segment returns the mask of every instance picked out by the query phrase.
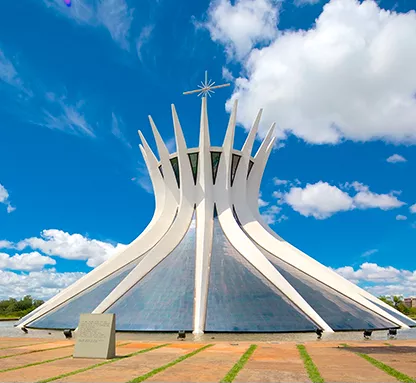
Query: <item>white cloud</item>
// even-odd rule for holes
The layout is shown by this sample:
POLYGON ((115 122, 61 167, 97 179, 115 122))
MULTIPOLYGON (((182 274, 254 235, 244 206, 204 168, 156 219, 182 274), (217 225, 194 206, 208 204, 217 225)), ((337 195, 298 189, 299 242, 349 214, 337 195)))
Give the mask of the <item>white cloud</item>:
POLYGON ((416 271, 402 270, 397 269, 391 266, 385 267, 380 266, 374 263, 369 263, 365 262, 356 270, 350 266, 345 266, 334 270, 344 277, 355 283, 361 284, 367 290, 377 296, 382 295, 403 295, 407 296, 412 295, 416 295, 416 271))
POLYGON ((292 187, 287 193, 275 192, 272 195, 291 206, 296 211, 305 216, 312 216, 318 219, 325 219, 340 211, 346 211, 356 209, 361 209, 378 208, 384 210, 388 210, 403 206, 405 203, 399 200, 393 193, 387 194, 378 194, 370 191, 369 187, 358 182, 347 183, 343 186, 347 188, 352 188, 358 193, 351 195, 335 186, 331 185, 326 182, 320 181, 314 184, 307 184, 305 188, 297 187, 292 187))
POLYGON ((265 201, 260 197, 258 199, 258 204, 259 208, 261 208, 265 207, 269 205, 269 202, 265 201))
POLYGON ((0 249, 6 249, 13 248, 13 243, 9 241, 5 240, 0 240, 0 249))
POLYGON ((141 62, 143 62, 143 49, 144 45, 148 43, 150 40, 152 32, 154 28, 154 25, 148 25, 143 28, 136 43, 136 47, 138 56, 141 62))
POLYGON ((48 265, 55 265, 56 261, 48 256, 44 256, 38 252, 35 251, 30 253, 16 254, 12 256, 4 253, 0 253, 0 269, 5 269, 25 271, 31 271, 44 269, 43 268, 48 265))
POLYGON ((55 295, 63 289, 70 285, 86 274, 79 272, 71 272, 59 273, 52 269, 48 269, 46 270, 38 271, 27 273, 17 273, 10 271, 4 271, 0 270, 0 299, 6 299, 10 297, 20 298, 26 295, 30 295, 35 298, 40 299, 47 299, 55 295))
POLYGON ((287 217, 282 219, 280 218, 284 216, 278 217, 282 209, 281 207, 274 205, 272 205, 266 208, 261 214, 263 221, 269 225, 273 225, 277 222, 281 223, 280 222, 288 218, 287 217))
POLYGON ((122 119, 121 118, 116 116, 115 113, 112 113, 112 127, 111 131, 114 136, 118 139, 125 145, 130 148, 132 148, 131 144, 129 142, 125 136, 123 132, 122 127, 124 127, 124 123, 122 119))
POLYGON ((55 94, 51 92, 46 94, 46 99, 49 103, 49 108, 43 110, 43 118, 41 122, 34 122, 35 124, 46 127, 50 129, 54 129, 71 134, 91 137, 95 137, 94 128, 86 121, 86 116, 84 112, 85 102, 81 100, 73 104, 67 101, 66 96, 59 97, 55 94))
POLYGON ((153 193, 153 186, 147 168, 144 163, 139 163, 139 167, 137 169, 137 176, 132 178, 131 180, 141 187, 144 190, 148 193, 151 194, 153 193))
POLYGON ((412 214, 416 214, 416 203, 411 206, 410 207, 409 209, 412 214))
POLYGON ((7 212, 9 213, 13 212, 16 208, 12 206, 9 200, 9 194, 5 187, 1 184, 0 185, 0 204, 2 204, 6 205, 7 212))
POLYGON ((361 253, 361 257, 368 257, 378 252, 380 250, 376 249, 372 249, 367 251, 365 251, 362 255, 361 253))
POLYGON ((256 44, 270 42, 277 34, 276 26, 278 22, 279 4, 281 2, 270 0, 236 0, 233 4, 228 0, 219 0, 211 3, 208 13, 208 21, 201 25, 208 29, 212 40, 219 42, 225 45, 226 52, 229 58, 236 57, 240 59, 247 55, 256 44))
POLYGON ((227 81, 234 81, 234 78, 232 74, 226 67, 222 67, 222 78, 227 81))
POLYGON ((63 1, 59 0, 43 0, 44 4, 49 8, 53 9, 63 16, 69 18, 82 25, 86 25, 94 27, 104 27, 110 34, 113 40, 122 48, 128 50, 130 46, 129 39, 130 29, 133 19, 133 9, 129 8, 126 0, 81 0, 73 1, 71 8, 66 7, 63 1))
POLYGON ((340 189, 325 182, 320 181, 313 185, 309 184, 303 189, 299 187, 292 187, 289 192, 284 195, 284 200, 296 211, 305 216, 312 216, 318 219, 324 219, 329 217, 337 212, 349 210, 353 208, 353 200, 348 194, 340 190, 340 189))
MULTIPOLYGON (((414 96, 416 85, 416 12, 410 12, 406 14, 383 10, 372 0, 332 0, 325 5, 314 26, 308 30, 288 30, 280 32, 269 46, 252 50, 247 59, 242 60, 244 77, 236 78, 234 94, 225 107, 229 112, 235 99, 239 99, 238 121, 248 130, 259 108, 265 108, 260 133, 264 135, 266 128, 276 120, 278 137, 282 139, 289 134, 294 134, 308 142, 319 144, 340 142, 345 139, 364 141, 379 139, 395 142, 416 143, 416 104, 414 96)), ((234 44, 235 36, 225 31, 234 27, 225 17, 219 17, 227 26, 212 27, 211 39, 221 42, 227 47, 234 44)), ((244 12, 226 2, 221 2, 222 6, 214 8, 226 15, 226 10, 231 9, 235 18, 244 18, 244 12)), ((246 52, 251 43, 243 40, 241 51, 246 52)), ((269 29, 263 36, 267 39, 274 35, 269 29)), ((241 34, 237 28, 235 34, 241 34)))
POLYGON ((361 209, 374 208, 378 208, 384 210, 388 210, 400 207, 404 205, 405 203, 397 199, 397 197, 392 194, 378 194, 368 191, 361 191, 354 196, 354 203, 356 208, 361 209))
POLYGON ((402 156, 398 154, 394 154, 386 159, 387 162, 391 163, 406 162, 407 160, 402 156))
POLYGON ((401 221, 407 220, 407 217, 403 215, 397 215, 396 218, 396 220, 401 221))
POLYGON ((318 3, 322 0, 294 0, 294 4, 297 6, 309 5, 313 5, 318 3))
POLYGON ((276 185, 286 185, 290 182, 287 180, 278 179, 276 176, 274 179, 273 177, 273 183, 276 185))
POLYGON ((27 247, 35 250, 39 250, 45 254, 59 257, 71 260, 86 260, 88 266, 93 267, 97 266, 106 260, 112 255, 125 248, 127 245, 119 244, 115 245, 97 240, 87 238, 79 234, 70 234, 61 230, 51 229, 49 230, 43 230, 40 237, 34 237, 23 240, 16 244, 16 248, 22 250, 27 247))

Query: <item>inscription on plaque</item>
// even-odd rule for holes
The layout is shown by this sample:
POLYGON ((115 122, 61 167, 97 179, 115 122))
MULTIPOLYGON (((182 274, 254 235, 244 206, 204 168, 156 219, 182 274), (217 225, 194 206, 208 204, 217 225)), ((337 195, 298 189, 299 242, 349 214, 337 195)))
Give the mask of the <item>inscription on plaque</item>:
POLYGON ((76 341, 73 358, 90 358, 109 359, 115 357, 115 314, 81 314, 78 329, 76 335, 76 341))

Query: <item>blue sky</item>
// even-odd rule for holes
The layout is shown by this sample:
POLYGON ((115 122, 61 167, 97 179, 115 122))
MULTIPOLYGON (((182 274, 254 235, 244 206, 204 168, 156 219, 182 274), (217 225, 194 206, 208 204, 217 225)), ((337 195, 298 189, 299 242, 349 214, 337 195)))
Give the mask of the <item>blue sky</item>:
POLYGON ((208 102, 212 144, 221 145, 231 101, 239 98, 239 126, 235 146, 241 147, 247 130, 260 107, 265 108, 260 137, 275 120, 279 139, 264 176, 260 203, 265 218, 280 235, 313 257, 376 294, 416 294, 416 178, 416 100, 416 18, 411 1, 302 0, 174 1, 162 0, 73 0, 71 9, 60 0, 6 0, 0 18, 0 297, 28 294, 44 298, 54 294, 133 239, 148 225, 155 205, 138 145, 137 129, 142 130, 154 147, 146 115, 151 114, 164 138, 174 151, 170 104, 175 104, 190 147, 198 142, 199 98, 181 95, 183 91, 195 88, 207 69, 212 80, 231 82, 231 87, 220 91, 208 102))

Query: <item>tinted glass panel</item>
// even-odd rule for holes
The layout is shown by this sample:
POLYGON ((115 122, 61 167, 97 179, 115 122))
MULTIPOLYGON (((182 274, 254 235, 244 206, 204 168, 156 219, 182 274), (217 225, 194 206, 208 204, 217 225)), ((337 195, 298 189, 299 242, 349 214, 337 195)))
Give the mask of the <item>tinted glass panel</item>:
POLYGON ((80 313, 91 313, 106 296, 118 285, 139 262, 142 258, 125 267, 117 272, 112 274, 69 301, 56 309, 28 325, 28 327, 39 328, 62 329, 74 329, 78 326, 80 313))
POLYGON ((219 332, 237 332, 242 331, 255 332, 313 331, 318 327, 285 298, 283 294, 266 279, 234 249, 222 231, 217 218, 214 218, 214 236, 211 260, 206 326, 206 331, 219 332))
POLYGON ((232 157, 231 174, 231 185, 233 185, 234 180, 240 159, 241 158, 239 155, 233 154, 232 157))
POLYGON ((160 263, 111 307, 106 312, 116 313, 116 326, 118 330, 131 331, 167 331, 192 330, 192 326, 194 291, 195 261, 196 244, 195 239, 195 225, 193 221, 186 235, 177 247, 160 263))
POLYGON ((158 166, 160 172, 163 178, 164 175, 163 174, 163 169, 161 164, 159 167, 158 166))
POLYGON ((247 178, 247 180, 251 172, 252 168, 254 164, 255 163, 251 160, 250 160, 248 168, 247 178))
POLYGON ((285 278, 311 306, 328 324, 334 331, 347 330, 358 330, 397 327, 398 326, 376 314, 336 291, 299 270, 275 257, 264 250, 262 250, 265 255, 285 278))
POLYGON ((180 187, 179 170, 178 158, 176 157, 172 158, 171 157, 170 161, 172 165, 178 186, 180 187))
POLYGON ((218 170, 218 167, 221 156, 221 152, 211 152, 212 171, 213 181, 214 185, 215 183, 218 170))
POLYGON ((386 311, 395 318, 399 320, 410 327, 416 327, 416 321, 414 321, 407 317, 403 317, 392 308, 385 308, 385 307, 380 305, 375 302, 372 302, 381 308, 382 309, 386 311))
POLYGON ((199 153, 191 153, 189 154, 188 154, 192 170, 192 172, 194 180, 194 184, 196 185, 197 179, 198 161, 199 157, 199 153))

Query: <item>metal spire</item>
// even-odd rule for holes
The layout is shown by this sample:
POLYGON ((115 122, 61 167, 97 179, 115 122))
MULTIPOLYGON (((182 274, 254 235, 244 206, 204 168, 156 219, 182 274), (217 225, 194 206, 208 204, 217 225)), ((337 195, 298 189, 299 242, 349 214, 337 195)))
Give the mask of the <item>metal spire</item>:
POLYGON ((204 97, 208 96, 211 97, 211 93, 215 93, 214 89, 217 89, 230 86, 230 83, 223 84, 214 86, 215 82, 210 79, 208 82, 208 75, 206 70, 205 72, 205 80, 203 83, 201 80, 201 85, 197 85, 199 89, 183 92, 183 95, 198 93, 198 97, 202 95, 204 97))

